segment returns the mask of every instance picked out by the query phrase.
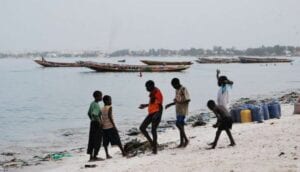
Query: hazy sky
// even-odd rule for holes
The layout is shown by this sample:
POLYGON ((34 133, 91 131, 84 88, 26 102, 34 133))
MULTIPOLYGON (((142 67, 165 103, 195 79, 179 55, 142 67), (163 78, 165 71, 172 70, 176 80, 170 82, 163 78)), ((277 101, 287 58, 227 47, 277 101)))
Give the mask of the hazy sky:
POLYGON ((242 48, 279 44, 290 45, 300 45, 300 0, 0 0, 0 51, 56 50, 67 50, 100 49, 106 51, 127 48, 133 49, 166 48, 174 49, 195 47, 210 48, 215 45, 242 48))

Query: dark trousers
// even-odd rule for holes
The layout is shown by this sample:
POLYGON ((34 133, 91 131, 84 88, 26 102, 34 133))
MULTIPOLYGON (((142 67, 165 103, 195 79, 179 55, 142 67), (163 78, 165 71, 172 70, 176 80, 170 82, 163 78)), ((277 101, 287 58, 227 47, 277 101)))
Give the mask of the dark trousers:
POLYGON ((97 156, 101 146, 102 140, 102 129, 98 121, 91 121, 90 125, 89 138, 88 143, 87 154, 89 154, 94 157, 96 157, 97 156))
POLYGON ((161 110, 153 114, 149 114, 144 120, 140 127, 140 129, 144 136, 145 136, 152 146, 153 147, 153 151, 156 152, 157 150, 157 129, 161 120, 162 114, 162 108, 161 106, 161 110), (146 129, 150 124, 151 122, 152 126, 151 130, 152 136, 152 140, 148 133, 146 129))

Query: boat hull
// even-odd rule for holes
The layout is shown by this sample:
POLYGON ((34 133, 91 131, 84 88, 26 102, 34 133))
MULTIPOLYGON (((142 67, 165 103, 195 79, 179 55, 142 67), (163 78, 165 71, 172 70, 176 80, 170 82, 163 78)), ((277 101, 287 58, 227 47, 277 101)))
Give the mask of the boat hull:
POLYGON ((103 63, 87 62, 79 62, 79 63, 81 66, 89 68, 98 72, 177 72, 185 70, 189 68, 191 66, 183 65, 170 65, 166 66, 160 65, 151 66, 147 65, 123 65, 107 63, 103 63))
POLYGON ((149 65, 192 65, 193 63, 189 61, 161 61, 145 60, 141 60, 142 63, 149 65))
POLYGON ((236 58, 200 58, 195 61, 202 64, 220 64, 235 63, 240 63, 240 60, 236 58))
POLYGON ((293 61, 294 60, 286 59, 270 58, 257 58, 243 57, 239 57, 239 58, 242 64, 243 63, 289 63, 293 61))
POLYGON ((58 62, 54 62, 43 60, 34 60, 35 62, 44 67, 81 67, 81 65, 77 63, 66 63, 58 62))

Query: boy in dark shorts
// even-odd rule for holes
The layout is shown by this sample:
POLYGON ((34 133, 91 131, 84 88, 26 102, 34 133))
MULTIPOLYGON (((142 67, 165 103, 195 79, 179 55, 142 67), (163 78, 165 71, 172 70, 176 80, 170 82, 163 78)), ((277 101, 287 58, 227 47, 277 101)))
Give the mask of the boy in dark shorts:
POLYGON ((94 161, 103 160, 102 158, 98 158, 97 156, 101 146, 102 140, 101 115, 100 107, 98 103, 102 100, 102 93, 99 91, 95 91, 93 94, 93 96, 95 100, 91 103, 88 111, 88 115, 91 121, 90 124, 89 138, 88 143, 87 154, 91 155, 90 156, 90 160, 88 161, 94 161))
POLYGON ((176 91, 175 92, 175 97, 173 102, 165 106, 165 109, 169 108, 171 106, 175 105, 176 107, 176 125, 179 130, 180 134, 180 143, 178 146, 178 148, 185 147, 188 145, 189 141, 185 133, 184 126, 185 122, 185 118, 188 114, 188 106, 190 101, 190 97, 188 92, 186 88, 180 84, 180 82, 178 78, 173 78, 171 82, 171 84, 176 91))
POLYGON ((113 158, 109 155, 108 151, 108 147, 109 143, 112 145, 117 145, 120 149, 122 153, 123 156, 127 156, 126 155, 122 146, 119 134, 113 119, 112 106, 112 101, 110 96, 106 95, 103 98, 104 106, 101 110, 102 114, 102 120, 103 138, 103 145, 105 149, 106 154, 106 158, 108 159, 113 158))
POLYGON ((148 107, 148 114, 146 118, 144 120, 140 127, 140 129, 143 134, 150 143, 152 147, 153 151, 153 154, 157 154, 157 128, 161 120, 163 108, 162 106, 163 102, 163 96, 160 90, 156 87, 155 88, 155 83, 151 80, 150 80, 146 82, 145 87, 146 85, 146 90, 150 93, 149 97, 150 99, 148 104, 142 104, 138 107, 141 109, 148 107), (151 122, 152 124, 152 128, 151 130, 153 139, 150 137, 146 129, 151 122))
POLYGON ((232 119, 229 113, 226 108, 220 105, 216 105, 214 101, 213 100, 209 100, 207 104, 208 108, 213 111, 217 118, 217 123, 213 125, 214 128, 218 128, 216 134, 214 142, 210 143, 209 145, 213 146, 209 149, 214 149, 216 146, 220 135, 223 130, 225 130, 230 140, 230 145, 228 146, 235 146, 235 142, 231 134, 230 130, 232 127, 232 119))

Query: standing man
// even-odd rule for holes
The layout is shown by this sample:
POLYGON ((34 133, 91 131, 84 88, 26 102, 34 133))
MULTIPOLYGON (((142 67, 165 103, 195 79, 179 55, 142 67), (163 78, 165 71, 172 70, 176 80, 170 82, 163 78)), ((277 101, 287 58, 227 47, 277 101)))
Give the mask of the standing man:
POLYGON ((175 97, 173 102, 165 106, 165 109, 169 108, 171 106, 176 105, 176 125, 180 133, 180 143, 178 146, 178 148, 185 147, 188 145, 189 141, 185 133, 184 127, 185 123, 185 118, 188 114, 188 106, 190 101, 190 97, 188 92, 186 88, 180 84, 180 82, 178 78, 173 78, 171 82, 171 84, 175 90, 175 97))
POLYGON ((141 109, 148 107, 148 114, 146 118, 144 120, 140 127, 140 130, 150 143, 152 147, 153 153, 153 154, 157 154, 157 128, 161 120, 163 108, 162 106, 163 102, 163 96, 160 90, 156 87, 155 88, 155 84, 152 80, 148 80, 145 85, 148 92, 150 92, 149 97, 150 99, 148 104, 142 104, 138 107, 141 109), (152 136, 152 140, 151 138, 146 130, 146 129, 151 122, 152 126, 152 130, 151 128, 152 136))
POLYGON ((216 75, 218 83, 219 89, 217 96, 217 105, 220 105, 224 107, 228 110, 229 108, 229 89, 232 87, 233 83, 233 82, 229 80, 226 76, 218 76, 220 75, 220 71, 218 68, 217 71, 216 75))
POLYGON ((216 146, 220 135, 223 130, 225 130, 230 140, 230 145, 228 146, 235 146, 235 142, 230 131, 230 130, 232 127, 232 121, 231 117, 229 113, 225 107, 221 105, 216 105, 214 101, 213 100, 209 100, 207 104, 208 108, 213 111, 217 118, 217 123, 213 125, 214 128, 218 128, 216 134, 215 138, 213 142, 209 144, 209 145, 213 146, 209 149, 214 149, 216 146))

